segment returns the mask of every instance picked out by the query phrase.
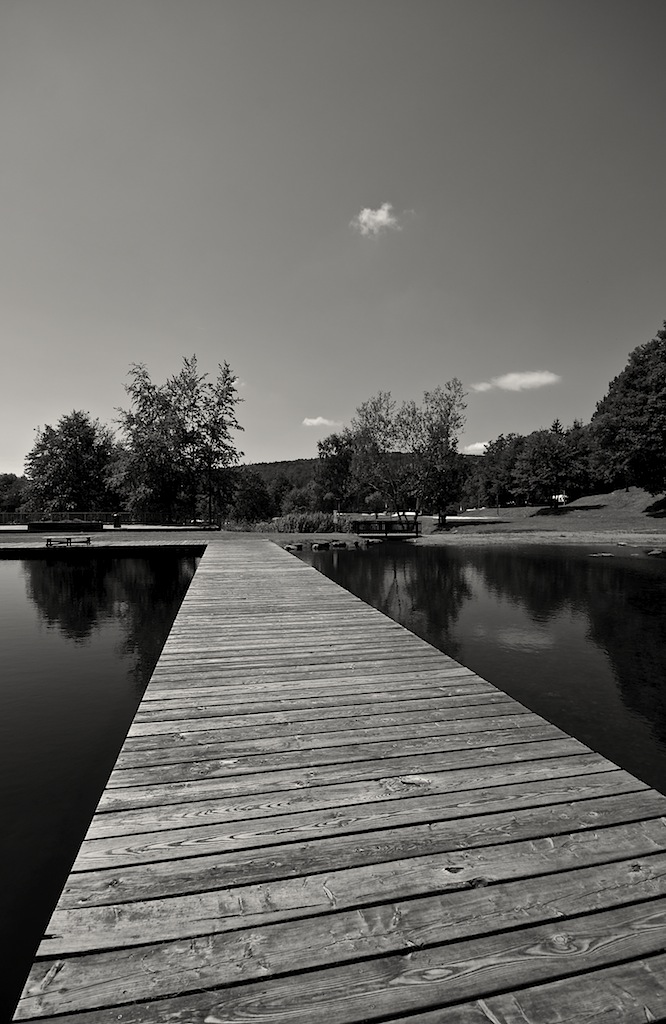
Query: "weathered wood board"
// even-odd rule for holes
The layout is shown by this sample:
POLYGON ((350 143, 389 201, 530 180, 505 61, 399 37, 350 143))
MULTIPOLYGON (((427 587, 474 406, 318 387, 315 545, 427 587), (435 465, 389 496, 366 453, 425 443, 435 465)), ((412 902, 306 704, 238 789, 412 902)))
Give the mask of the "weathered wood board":
POLYGON ((546 1024, 651 1021, 666 1015, 666 799, 278 547, 264 540, 212 538, 198 568, 38 951, 14 1020, 75 1021, 79 1024, 242 1024, 362 1024, 546 1024))

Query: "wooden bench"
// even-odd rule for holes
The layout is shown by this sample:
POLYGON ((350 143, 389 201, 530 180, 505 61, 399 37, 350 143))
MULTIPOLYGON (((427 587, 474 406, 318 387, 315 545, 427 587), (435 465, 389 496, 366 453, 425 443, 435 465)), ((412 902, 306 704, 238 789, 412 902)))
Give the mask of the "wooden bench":
POLYGON ((89 536, 74 537, 70 536, 60 536, 56 537, 46 537, 46 547, 63 546, 72 546, 73 543, 78 543, 90 545, 91 543, 91 537, 89 536))

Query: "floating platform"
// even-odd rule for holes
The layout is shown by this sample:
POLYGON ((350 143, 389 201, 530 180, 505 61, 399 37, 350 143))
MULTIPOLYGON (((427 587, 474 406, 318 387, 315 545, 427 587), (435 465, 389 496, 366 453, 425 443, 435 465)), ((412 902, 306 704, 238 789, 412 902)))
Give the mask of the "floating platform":
POLYGON ((544 1024, 651 1021, 666 1017, 666 799, 271 542, 212 538, 199 565, 37 954, 14 1020, 112 1024, 362 1024, 544 1024))

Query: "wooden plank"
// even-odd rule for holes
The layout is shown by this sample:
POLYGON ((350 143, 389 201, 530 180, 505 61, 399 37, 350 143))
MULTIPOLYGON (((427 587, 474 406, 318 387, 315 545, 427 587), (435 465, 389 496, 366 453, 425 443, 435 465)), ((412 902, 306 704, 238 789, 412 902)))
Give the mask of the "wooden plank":
POLYGON ((486 707, 499 704, 516 704, 502 692, 453 695, 433 695, 431 690, 424 690, 423 694, 393 695, 349 693, 346 705, 341 697, 320 697, 304 703, 303 707, 285 707, 285 702, 277 701, 265 711, 256 708, 256 704, 234 702, 229 704, 205 703, 199 698, 174 702, 155 702, 149 707, 140 707, 131 729, 132 737, 142 734, 138 726, 146 727, 155 722, 178 722, 183 720, 223 718, 228 728, 239 728, 251 725, 277 725, 284 722, 327 722, 335 719, 352 718, 356 720, 365 715, 400 715, 426 711, 440 713, 447 709, 463 707, 486 707))
POLYGON ((283 701, 287 707, 298 701, 313 700, 317 703, 332 700, 339 696, 345 704, 356 691, 361 699, 393 699, 409 699, 409 694, 422 695, 424 690, 433 696, 476 695, 497 692, 490 684, 471 674, 445 671, 406 672, 402 669, 392 673, 387 669, 385 673, 331 676, 327 673, 313 680, 302 680, 295 674, 286 674, 284 678, 260 683, 253 677, 239 678, 235 673, 231 680, 222 673, 211 676, 200 685, 202 677, 199 672, 191 685, 183 689, 184 671, 173 674, 179 684, 166 689, 160 689, 160 681, 153 676, 151 686, 144 695, 141 707, 149 711, 151 699, 162 702, 198 699, 206 700, 211 699, 217 704, 233 705, 237 702, 251 704, 264 701, 283 701))
POLYGON ((441 726, 460 721, 495 719, 505 716, 517 721, 519 716, 529 716, 535 723, 540 717, 509 700, 478 704, 446 705, 442 708, 432 707, 384 711, 373 709, 366 715, 359 710, 345 714, 334 713, 323 718, 301 717, 294 720, 286 713, 261 716, 245 715, 238 721, 225 715, 216 715, 212 708, 209 716, 200 713, 191 717, 184 713, 182 718, 135 721, 126 740, 126 749, 148 749, 151 744, 161 744, 160 736, 169 736, 169 742, 183 741, 192 743, 235 742, 242 736, 254 739, 312 735, 321 738, 326 733, 358 733, 381 730, 384 738, 390 738, 390 728, 429 725, 441 726))
POLYGON ((358 835, 378 829, 393 829, 427 822, 432 830, 437 822, 458 820, 474 816, 545 806, 552 808, 561 803, 646 791, 648 787, 626 773, 601 773, 577 780, 543 780, 511 786, 499 786, 489 791, 448 792, 429 796, 422 795, 361 805, 298 812, 211 824, 190 823, 180 827, 163 828, 157 831, 122 837, 115 835, 108 838, 88 836, 82 845, 72 870, 87 870, 178 859, 188 855, 200 855, 250 846, 253 850, 294 839, 300 841, 335 836, 358 835))
MULTIPOLYGON (((111 1021, 121 1005, 123 1024, 157 1024, 178 1019, 239 1022, 255 1019, 276 1024, 299 1019, 305 1006, 311 1024, 352 1024, 367 1020, 369 1006, 375 1019, 439 1005, 445 1006, 472 999, 481 988, 485 995, 559 979, 647 955, 661 954, 666 942, 666 897, 545 924, 538 924, 504 932, 478 935, 434 947, 339 964, 331 967, 200 991, 216 968, 215 959, 219 938, 177 944, 170 974, 152 973, 153 961, 140 961, 119 951, 115 953, 121 977, 108 983, 113 1004, 108 1011, 95 1010, 92 1019, 83 1012, 78 1021, 111 1021), (198 991, 159 1000, 160 984, 168 985, 176 977, 182 987, 190 953, 199 971, 198 991), (130 1005, 137 976, 140 992, 151 1001, 130 1005)), ((40 976, 41 991, 24 996, 16 1020, 47 1012, 77 998, 75 993, 62 987, 62 973, 78 961, 60 960, 50 974, 40 976), (49 987, 54 981, 59 990, 51 1002, 49 987)), ((250 954, 238 962, 238 973, 260 970, 262 959, 250 954)))
POLYGON ((352 761, 384 760, 399 755, 436 752, 442 754, 474 747, 485 748, 520 743, 539 742, 551 740, 566 742, 566 737, 556 728, 545 723, 518 728, 501 729, 501 719, 497 728, 489 730, 483 728, 483 722, 470 724, 466 729, 458 728, 456 734, 397 738, 390 741, 365 742, 340 746, 326 746, 317 749, 273 751, 263 753, 235 752, 225 751, 229 756, 169 765, 148 766, 139 768, 124 768, 121 763, 109 779, 108 788, 182 782, 204 778, 210 779, 262 771, 268 773, 286 768, 299 768, 312 770, 314 766, 341 763, 348 765, 352 761))
MULTIPOLYGON (((182 691, 184 677, 194 678, 198 686, 208 685, 224 689, 224 678, 233 679, 233 686, 245 688, 249 686, 276 687, 282 683, 288 683, 290 688, 298 682, 311 685, 319 684, 323 691, 330 687, 335 688, 334 676, 347 681, 353 681, 356 676, 368 680, 375 676, 384 678, 389 675, 416 682, 422 679, 430 680, 435 676, 446 679, 445 674, 436 668, 436 663, 420 661, 416 663, 411 659, 366 661, 358 662, 345 659, 332 665, 325 662, 315 665, 306 661, 302 664, 275 665, 268 662, 258 667, 243 663, 233 673, 227 672, 224 661, 196 666, 196 675, 186 660, 161 671, 157 680, 162 691, 171 688, 182 691)), ((460 673, 457 678, 474 680, 473 675, 460 673)))
MULTIPOLYGON (((525 926, 549 921, 557 922, 559 933, 547 936, 556 953, 559 942, 563 952, 572 950, 569 918, 584 935, 578 915, 648 900, 653 901, 639 918, 641 925, 650 922, 649 930, 666 938, 666 899, 655 899, 666 895, 666 855, 651 859, 649 868, 633 860, 487 887, 371 906, 309 920, 307 930, 298 922, 284 922, 237 933, 208 935, 186 941, 167 941, 141 947, 140 965, 132 949, 89 954, 58 960, 57 984, 50 999, 54 960, 37 961, 32 971, 23 996, 24 1012, 76 1011, 117 1004, 119 991, 125 1003, 146 997, 146 973, 151 997, 162 997, 287 974, 297 962, 301 971, 324 967, 332 963, 352 963, 380 955, 408 954, 422 946, 439 946, 473 936, 482 938, 515 926, 517 918, 525 926)), ((639 952, 656 950, 653 944, 642 944, 639 952)), ((438 949, 438 963, 448 954, 438 949)), ((579 940, 576 950, 585 953, 579 940)), ((508 948, 515 949, 515 937, 508 948)))
POLYGON ((437 893, 465 890, 515 879, 528 878, 631 858, 636 865, 645 857, 644 871, 651 871, 651 856, 666 852, 666 824, 661 818, 586 831, 474 848, 305 875, 258 884, 249 884, 150 900, 56 909, 40 948, 40 956, 52 956, 244 929, 266 924, 336 912, 355 907, 437 893))
POLYGON ((166 671, 159 661, 153 677, 156 686, 154 693, 162 700, 173 692, 175 697, 205 689, 210 696, 211 687, 215 689, 215 697, 222 699, 233 692, 244 693, 251 699, 248 687, 260 686, 264 692, 273 692, 288 698, 291 692, 313 687, 323 694, 343 690, 349 693, 349 688, 357 685, 360 692, 372 690, 379 682, 394 689, 405 689, 407 682, 411 688, 420 683, 444 684, 451 681, 467 690, 465 683, 477 691, 485 687, 488 692, 492 689, 491 685, 467 670, 455 670, 431 665, 427 668, 390 662, 377 665, 364 665, 347 670, 338 668, 333 672, 326 666, 315 668, 304 666, 264 670, 260 675, 256 672, 237 671, 230 676, 215 666, 208 670, 198 666, 196 676, 188 672, 187 665, 180 664, 166 671), (183 690, 183 679, 192 678, 192 685, 183 690))
POLYGON ((147 864, 131 864, 116 868, 86 870, 84 862, 77 858, 61 896, 61 906, 66 907, 150 899, 235 885, 255 883, 365 864, 372 864, 499 843, 510 843, 527 838, 536 839, 579 830, 594 829, 666 815, 666 797, 647 791, 519 810, 472 816, 465 819, 464 827, 455 819, 318 839, 275 843, 266 847, 256 847, 251 838, 238 840, 236 848, 209 854, 183 855, 178 859, 155 859, 147 864))
POLYGON ((252 772, 185 781, 152 781, 150 785, 121 785, 116 774, 112 775, 98 805, 100 811, 156 806, 175 801, 184 802, 200 799, 214 799, 268 791, 279 792, 331 785, 352 781, 378 780, 398 776, 420 776, 433 771, 447 771, 494 766, 498 775, 505 776, 512 765, 572 756, 589 752, 576 739, 558 739, 552 740, 543 739, 527 742, 476 748, 468 746, 448 752, 423 752, 424 742, 414 755, 388 756, 363 761, 345 760, 329 764, 308 764, 304 767, 252 772))
POLYGON ((391 1024, 498 1024, 618 1024, 643 1024, 666 1019, 666 954, 658 954, 581 975, 465 1003, 392 1019, 391 1024))
MULTIPOLYGON (((342 654, 346 657, 366 659, 369 654, 372 660, 385 656, 386 661, 395 656, 402 658, 420 656, 433 661, 433 649, 423 641, 411 634, 408 639, 398 632, 368 636, 368 630, 359 630, 353 633, 345 629, 343 642, 332 643, 330 626, 327 622, 327 629, 321 628, 318 635, 314 627, 309 628, 304 636, 283 629, 278 637, 270 638, 257 634, 244 638, 235 634, 229 634, 229 628, 213 630, 207 635, 200 634, 195 640, 173 644, 163 650, 166 665, 172 660, 187 660, 197 665, 203 662, 223 660, 232 664, 249 659, 250 663, 265 659, 277 664, 283 659, 312 660, 317 657, 334 658, 342 654)), ((342 631, 345 627, 336 621, 337 628, 342 631)))
MULTIPOLYGON (((230 822, 259 817, 345 806, 360 806, 386 800, 403 800, 415 793, 451 795, 452 800, 465 801, 473 799, 479 804, 493 800, 498 789, 541 780, 571 779, 573 785, 585 784, 586 776, 603 772, 616 778, 622 774, 621 770, 600 755, 591 752, 557 759, 521 762, 507 766, 499 773, 495 765, 449 772, 431 772, 426 775, 397 775, 384 778, 271 792, 250 793, 240 796, 179 802, 169 798, 169 790, 164 790, 164 798, 158 805, 115 811, 98 811, 88 829, 88 838, 157 831, 183 824, 230 822)), ((644 785, 635 780, 638 789, 644 785)))
POLYGON ((367 756, 372 756, 372 748, 377 744, 389 744, 396 741, 406 743, 423 738, 445 737, 447 742, 460 744, 460 737, 476 732, 490 733, 508 730, 514 733, 514 742, 531 729, 543 729, 542 720, 536 715, 508 705, 503 705, 490 709, 482 709, 485 713, 472 717, 453 714, 451 722, 432 719, 430 715, 425 715, 425 721, 410 721, 408 717, 402 725, 381 724, 373 727, 346 723, 354 728, 322 730, 313 727, 276 727, 273 734, 264 727, 242 730, 215 729, 211 731, 195 728, 202 721, 197 719, 191 731, 187 722, 180 728, 152 734, 141 743, 127 742, 117 762, 117 770, 146 765, 164 765, 178 762, 205 761, 271 753, 291 753, 311 751, 314 761, 318 756, 315 751, 351 746, 356 748, 362 744, 367 756))

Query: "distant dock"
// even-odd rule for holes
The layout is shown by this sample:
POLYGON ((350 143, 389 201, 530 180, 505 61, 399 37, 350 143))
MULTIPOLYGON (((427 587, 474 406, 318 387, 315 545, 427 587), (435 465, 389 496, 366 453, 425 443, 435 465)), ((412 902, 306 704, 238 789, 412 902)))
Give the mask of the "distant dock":
POLYGON ((395 540, 414 539, 419 537, 421 525, 417 517, 401 518, 384 515, 351 519, 351 532, 360 537, 370 539, 395 540))
POLYGON ((269 541, 210 539, 37 954, 14 1020, 90 1024, 369 1024, 555 1024, 564 1021, 645 1022, 666 1017, 666 799, 269 541))

